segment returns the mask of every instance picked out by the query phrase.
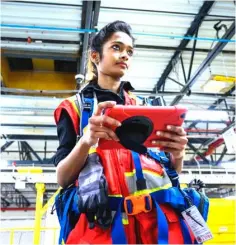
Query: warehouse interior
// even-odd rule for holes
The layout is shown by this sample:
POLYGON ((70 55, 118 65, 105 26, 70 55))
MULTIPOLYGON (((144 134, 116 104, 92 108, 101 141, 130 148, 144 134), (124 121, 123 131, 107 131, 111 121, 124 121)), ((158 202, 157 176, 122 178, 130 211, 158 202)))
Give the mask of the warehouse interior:
MULTIPOLYGON (((55 194, 59 187, 56 178, 56 170, 51 160, 57 150, 58 142, 56 126, 54 121, 53 112, 62 100, 77 93, 78 84, 74 75, 79 74, 86 75, 86 63, 90 37, 108 23, 117 20, 123 20, 131 25, 135 39, 135 49, 132 66, 124 81, 130 81, 135 89, 134 94, 150 101, 155 106, 156 101, 161 101, 163 105, 178 105, 186 107, 188 111, 184 125, 188 139, 184 167, 180 177, 181 183, 186 185, 195 178, 200 179, 206 184, 204 191, 212 203, 209 225, 215 238, 207 243, 222 244, 235 244, 235 159, 236 149, 235 118, 235 1, 172 0, 162 1, 149 0, 144 2, 140 0, 121 1, 107 0, 96 1, 64 0, 26 0, 24 1, 1 1, 1 133, 0 137, 1 149, 0 171, 1 187, 1 224, 6 223, 0 231, 4 244, 21 244, 25 240, 19 238, 23 228, 14 235, 9 220, 11 216, 18 221, 22 212, 24 219, 29 213, 33 223, 31 229, 35 232, 35 226, 43 226, 48 207, 52 205, 55 194), (35 212, 40 197, 44 213, 37 219, 35 212), (34 221, 42 219, 40 224, 34 221)), ((35 244, 46 244, 44 239, 31 234, 35 244)))

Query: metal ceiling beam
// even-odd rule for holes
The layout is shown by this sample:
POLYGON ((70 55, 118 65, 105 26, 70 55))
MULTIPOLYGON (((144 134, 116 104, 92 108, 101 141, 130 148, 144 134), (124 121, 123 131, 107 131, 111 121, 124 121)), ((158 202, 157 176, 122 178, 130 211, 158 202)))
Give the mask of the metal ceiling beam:
MULTIPOLYGON (((225 142, 223 141, 225 140, 221 139, 221 135, 222 135, 228 130, 231 128, 235 127, 235 122, 233 122, 230 124, 219 133, 220 137, 214 138, 210 138, 209 136, 209 139, 204 142, 200 148, 201 150, 202 146, 208 146, 208 150, 207 150, 203 153, 200 154, 204 156, 205 157, 208 153, 209 149, 211 145, 216 143, 217 141, 220 142, 216 144, 215 149, 222 145, 225 142)), ((196 149, 196 151, 193 149, 195 153, 199 155, 199 157, 203 158, 197 153, 199 153, 199 149, 196 149)))
MULTIPOLYGON (((125 11, 131 11, 142 12, 157 13, 164 14, 177 15, 181 15, 181 16, 185 15, 189 15, 196 16, 196 13, 186 12, 167 11, 158 10, 142 9, 127 8, 111 7, 102 7, 102 9, 120 10, 125 11)), ((218 15, 206 14, 207 17, 211 17, 224 18, 228 19, 232 19, 236 18, 234 16, 230 16, 218 15)))
MULTIPOLYGON (((210 106, 209 107, 207 110, 214 110, 220 103, 224 101, 224 98, 220 98, 218 99, 210 106)), ((231 96, 235 89, 235 85, 234 87, 229 90, 229 91, 224 94, 226 98, 230 96, 231 96)), ((196 121, 191 124, 190 124, 188 128, 191 129, 191 128, 196 126, 200 121, 201 123, 201 120, 198 120, 196 121)), ((235 111, 235 109, 232 109, 232 111, 235 111)))
POLYGON ((5 151, 14 141, 10 141, 6 142, 2 147, 1 145, 1 152, 5 151))
MULTIPOLYGON (((93 11, 94 10, 92 22, 92 29, 97 29, 99 16, 100 11, 101 1, 99 0, 98 1, 94 1, 94 7, 93 11)), ((95 33, 92 33, 92 35, 95 35, 95 33)))
POLYGON ((24 143, 24 144, 36 158, 42 165, 43 163, 43 161, 39 156, 33 149, 26 141, 21 142, 24 143))
POLYGON ((204 162, 205 163, 210 164, 209 160, 201 153, 197 151, 199 150, 193 146, 189 141, 187 144, 190 149, 194 151, 194 153, 196 153, 204 162))
MULTIPOLYGON (((83 1, 82 13, 82 17, 81 28, 84 29, 93 29, 97 27, 99 14, 100 8, 100 1, 83 1)), ((81 74, 85 75, 86 67, 87 54, 89 43, 89 39, 90 33, 86 32, 87 33, 84 33, 82 38, 83 46, 81 54, 81 58, 79 63, 78 61, 77 71, 80 75, 81 74)))
MULTIPOLYGON (((149 90, 134 90, 135 93, 138 93, 146 95, 155 96, 171 96, 178 95, 182 95, 185 93, 170 91, 161 91, 156 93, 156 92, 149 90)), ((191 92, 191 95, 194 96, 212 97, 217 98, 217 97, 222 98, 230 98, 235 99, 235 95, 230 95, 219 93, 207 93, 195 92, 191 92)), ((3 90, 6 92, 7 90, 8 89, 3 90)))
MULTIPOLYGON (((213 5, 215 1, 207 1, 205 2, 204 2, 198 13, 195 17, 191 25, 185 35, 185 36, 192 37, 196 32, 200 26, 206 16, 213 5)), ((175 61, 177 59, 180 54, 182 49, 186 48, 186 47, 190 41, 190 40, 183 39, 180 43, 178 47, 168 64, 164 71, 159 80, 155 86, 153 90, 154 91, 159 91, 172 70, 173 66, 173 61, 175 61)))
MULTIPOLYGON (((211 110, 216 108, 220 103, 224 101, 224 98, 220 98, 214 102, 208 109, 211 110)), ((235 87, 236 86, 232 87, 229 91, 225 93, 227 99, 230 95, 233 95, 231 94, 235 91, 235 87)))
MULTIPOLYGON (((91 27, 91 19, 92 15, 93 1, 83 1, 82 12, 81 28, 84 29, 90 29, 91 27)), ((89 34, 88 32, 87 32, 82 35, 81 36, 83 45, 82 49, 80 53, 81 55, 81 57, 80 62, 78 59, 77 69, 77 73, 84 74, 85 72, 86 53, 88 48, 89 34)))
MULTIPOLYGON (((42 58, 60 60, 76 61, 77 57, 78 59, 78 54, 61 54, 50 52, 50 54, 41 52, 34 52, 25 50, 24 52, 23 52, 19 50, 5 50, 2 52, 2 56, 6 57, 27 58, 42 58)), ((135 49, 146 49, 157 50, 184 51, 190 52, 194 49, 192 48, 187 48, 187 47, 180 49, 179 47, 163 46, 147 45, 143 45, 137 44, 136 46, 135 44, 135 49)), ((48 44, 54 43, 65 44, 74 44, 79 45, 80 41, 57 40, 47 39, 42 39, 42 41, 48 44)), ((2 40, 11 41, 27 42, 26 41, 26 40, 27 39, 23 38, 1 37, 2 40)), ((195 48, 195 52, 208 53, 212 50, 209 49, 199 48, 195 48)), ((221 54, 228 54, 235 55, 235 51, 231 50, 225 50, 221 52, 223 53, 221 54)), ((96 28, 96 25, 94 25, 94 28, 96 28)), ((93 31, 92 35, 95 34, 93 31)))
MULTIPOLYGON (((223 42, 218 42, 212 50, 204 60, 188 82, 181 90, 180 92, 184 94, 178 96, 172 101, 170 105, 175 105, 183 98, 186 93, 193 85, 201 74, 205 71, 208 66, 221 51, 227 44, 227 42, 221 43, 223 42)), ((222 38, 230 40, 235 34, 235 22, 233 22, 233 23, 229 28, 222 38)))
MULTIPOLYGON (((178 51, 182 52, 185 51, 192 52, 193 50, 193 48, 189 48, 185 47, 182 48, 178 47, 162 46, 146 45, 141 45, 137 44, 139 45, 135 45, 135 49, 146 49, 159 50, 163 50, 178 51)), ((196 48, 195 47, 195 52, 209 53, 211 51, 210 49, 196 48)), ((230 54, 235 55, 235 51, 227 50, 222 51, 223 54, 230 54)))

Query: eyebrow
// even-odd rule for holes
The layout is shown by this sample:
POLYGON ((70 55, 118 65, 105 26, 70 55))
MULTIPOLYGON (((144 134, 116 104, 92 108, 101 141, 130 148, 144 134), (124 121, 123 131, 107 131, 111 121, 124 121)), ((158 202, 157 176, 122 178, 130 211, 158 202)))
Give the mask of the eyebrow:
MULTIPOLYGON (((125 45, 123 42, 119 41, 114 41, 111 43, 117 43, 123 45, 125 45)), ((129 48, 134 49, 133 47, 128 45, 129 48)))

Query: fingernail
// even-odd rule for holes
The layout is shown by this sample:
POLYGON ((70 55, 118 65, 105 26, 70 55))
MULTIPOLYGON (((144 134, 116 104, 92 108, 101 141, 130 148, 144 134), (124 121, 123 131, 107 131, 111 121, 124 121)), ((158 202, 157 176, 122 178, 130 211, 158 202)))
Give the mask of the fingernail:
POLYGON ((171 130, 171 126, 169 124, 167 127, 168 130, 171 130))
POLYGON ((117 124, 118 128, 119 127, 122 125, 119 121, 117 124))
POLYGON ((158 131, 157 130, 156 135, 160 136, 162 134, 160 133, 162 132, 158 131))
POLYGON ((152 144, 156 144, 158 142, 153 140, 152 143, 152 144))

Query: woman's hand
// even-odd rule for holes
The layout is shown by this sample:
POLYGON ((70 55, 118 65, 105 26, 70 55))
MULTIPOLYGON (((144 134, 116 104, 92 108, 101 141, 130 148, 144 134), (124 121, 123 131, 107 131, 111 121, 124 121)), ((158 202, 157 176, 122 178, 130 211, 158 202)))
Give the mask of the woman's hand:
POLYGON ((110 127, 117 127, 121 125, 122 124, 118 121, 112 118, 102 114, 103 110, 107 108, 111 108, 115 106, 117 102, 111 101, 105 101, 107 102, 102 102, 97 105, 97 108, 93 115, 89 118, 89 122, 85 133, 81 138, 83 142, 84 143, 90 146, 92 146, 96 144, 100 138, 111 140, 119 141, 118 137, 116 135, 113 130, 110 129, 110 127), (109 127, 107 127, 103 126, 105 125, 109 127))
POLYGON ((185 130, 181 127, 170 125, 167 126, 167 131, 163 132, 164 131, 159 132, 159 130, 156 134, 160 137, 168 139, 166 141, 160 140, 162 139, 154 140, 152 143, 157 146, 161 148, 161 150, 165 151, 166 152, 171 153, 173 166, 179 172, 181 171, 183 163, 183 159, 185 155, 185 151, 186 145, 188 141, 185 130))

